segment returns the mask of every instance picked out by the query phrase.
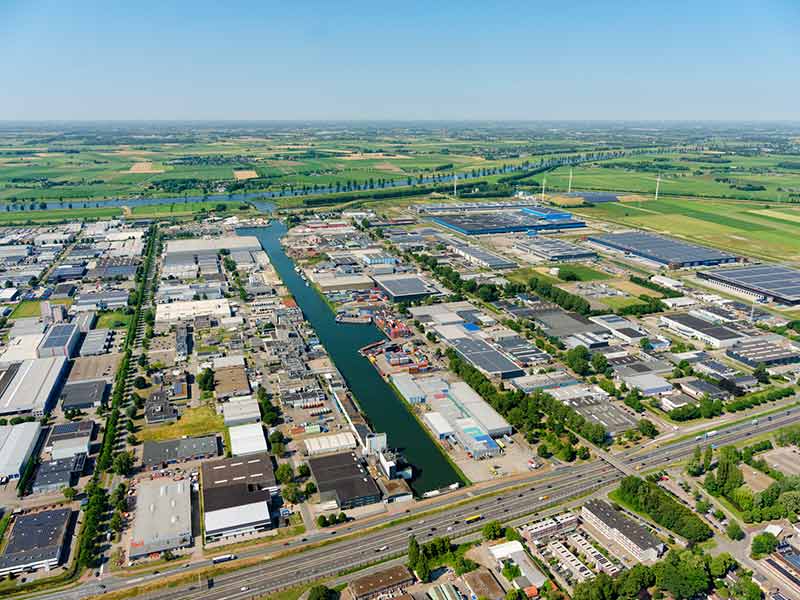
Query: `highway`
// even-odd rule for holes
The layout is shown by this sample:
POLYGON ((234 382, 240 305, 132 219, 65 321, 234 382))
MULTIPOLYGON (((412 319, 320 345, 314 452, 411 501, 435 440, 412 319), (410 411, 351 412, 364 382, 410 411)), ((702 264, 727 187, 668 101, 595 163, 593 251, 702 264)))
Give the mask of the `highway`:
MULTIPOLYGON (((355 537, 332 541, 338 535, 359 530, 356 524, 319 532, 305 541, 296 540, 288 544, 296 547, 327 539, 326 545, 275 558, 263 563, 214 578, 214 587, 206 589, 204 580, 178 587, 160 590, 138 597, 162 600, 237 599, 257 597, 290 586, 312 581, 364 566, 372 562, 402 555, 412 534, 422 543, 435 536, 446 535, 456 539, 476 530, 489 520, 512 521, 524 516, 534 517, 541 509, 590 493, 620 480, 625 475, 611 464, 596 460, 589 463, 563 466, 547 473, 533 474, 526 480, 501 483, 480 493, 496 491, 498 495, 489 498, 481 497, 447 509, 453 498, 443 497, 441 502, 412 508, 410 517, 417 513, 418 517, 396 525, 388 525, 397 515, 384 518, 384 528, 355 537), (468 525, 463 519, 480 513, 484 520, 468 525), (428 515, 422 514, 435 508, 442 510, 428 515)), ((648 471, 689 457, 697 444, 725 445, 745 441, 750 437, 791 424, 800 416, 800 407, 792 407, 768 417, 760 417, 756 425, 750 420, 722 429, 713 437, 698 441, 694 437, 629 455, 615 455, 616 460, 637 470, 648 471)), ((131 578, 109 577, 100 584, 95 580, 68 591, 52 592, 34 596, 49 600, 79 598, 148 583, 172 574, 185 574, 210 565, 210 560, 149 575, 131 578)), ((278 549, 290 550, 273 544, 269 549, 258 548, 237 552, 238 559, 268 555, 278 549)), ((374 527, 382 522, 373 520, 360 527, 374 527)))

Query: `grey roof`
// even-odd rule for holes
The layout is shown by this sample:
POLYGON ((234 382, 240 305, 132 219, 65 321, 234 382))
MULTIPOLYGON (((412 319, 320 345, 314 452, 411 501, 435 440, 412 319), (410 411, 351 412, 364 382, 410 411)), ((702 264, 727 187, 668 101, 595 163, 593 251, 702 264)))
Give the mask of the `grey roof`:
POLYGON ((20 515, 16 517, 11 531, 10 538, 3 553, 0 557, 0 569, 6 569, 14 567, 23 567, 32 563, 48 560, 60 560, 63 555, 64 544, 72 510, 65 508, 20 515))
POLYGON ((800 302, 800 270, 782 265, 763 265, 745 266, 736 268, 711 270, 700 273, 701 277, 733 285, 754 292, 773 297, 777 299, 791 304, 800 302))
POLYGON ((75 333, 77 329, 76 325, 72 323, 64 323, 60 324, 54 324, 46 333, 39 346, 40 349, 49 348, 58 348, 64 346, 75 333))
POLYGON ((105 399, 106 390, 108 386, 106 380, 86 380, 88 381, 72 382, 66 383, 63 388, 61 394, 62 409, 89 407, 97 403, 103 403, 105 399))
POLYGON ((418 277, 377 277, 376 282, 390 294, 394 298, 399 298, 411 296, 418 296, 431 294, 426 282, 418 277))
POLYGON ((714 264, 736 260, 736 256, 726 252, 703 246, 692 244, 652 233, 636 231, 590 236, 588 240, 610 247, 637 255, 665 264, 674 264, 683 265, 695 263, 714 264))
POLYGON ((568 258, 592 258, 596 256, 596 252, 573 243, 556 238, 552 238, 540 236, 531 236, 530 238, 518 243, 518 246, 523 248, 547 260, 562 260, 568 258))
POLYGON ((473 338, 458 338, 449 340, 455 350, 476 367, 488 373, 504 376, 512 375, 516 373, 523 374, 523 370, 500 352, 485 342, 481 340, 473 338))
POLYGON ((214 456, 218 455, 218 443, 216 435, 206 436, 165 441, 145 441, 143 447, 143 462, 145 466, 156 466, 164 463, 195 458, 195 457, 214 456))
POLYGON ((662 544, 647 529, 631 520, 612 508, 608 503, 597 499, 592 499, 583 506, 588 510, 607 526, 618 531, 638 547, 644 550, 652 548, 659 548, 662 544))
POLYGON ((33 490, 59 485, 65 487, 72 485, 75 477, 80 476, 84 469, 86 458, 86 453, 77 453, 71 457, 56 460, 44 461, 39 466, 33 484, 33 490))
POLYGON ((372 497, 380 497, 380 491, 358 457, 352 451, 309 459, 309 466, 321 494, 334 493, 340 505, 346 504, 359 498, 372 497))
POLYGON ((202 481, 203 507, 206 512, 225 509, 270 499, 272 493, 277 487, 272 461, 268 452, 240 457, 204 462, 202 466, 202 481))

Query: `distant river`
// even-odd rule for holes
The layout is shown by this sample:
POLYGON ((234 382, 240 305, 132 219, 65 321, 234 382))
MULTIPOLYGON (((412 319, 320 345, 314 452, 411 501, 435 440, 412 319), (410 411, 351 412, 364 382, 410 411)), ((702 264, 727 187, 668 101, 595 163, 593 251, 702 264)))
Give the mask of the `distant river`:
POLYGON ((373 325, 357 325, 336 323, 334 314, 313 288, 306 285, 294 270, 294 263, 286 254, 280 244, 280 238, 287 230, 283 223, 274 221, 267 227, 238 229, 238 234, 256 236, 269 256, 273 265, 301 308, 306 319, 310 322, 336 366, 343 376, 362 410, 375 431, 388 433, 389 447, 398 448, 414 468, 415 478, 410 484, 417 495, 461 481, 458 475, 420 424, 408 411, 394 391, 381 377, 371 363, 357 351, 362 347, 385 338, 382 332, 373 325))

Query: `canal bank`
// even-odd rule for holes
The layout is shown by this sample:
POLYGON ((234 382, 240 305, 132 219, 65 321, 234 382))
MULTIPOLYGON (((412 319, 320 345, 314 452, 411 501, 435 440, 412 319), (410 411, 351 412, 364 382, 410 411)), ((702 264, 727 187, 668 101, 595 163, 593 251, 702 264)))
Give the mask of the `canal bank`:
POLYGON ((341 373, 363 412, 375 431, 387 433, 390 447, 397 448, 414 467, 415 477, 411 484, 416 494, 420 496, 427 491, 441 488, 462 480, 438 447, 392 389, 379 375, 368 360, 359 353, 359 348, 386 338, 374 325, 337 324, 334 313, 313 288, 307 285, 294 270, 294 263, 286 254, 280 244, 280 239, 287 229, 283 223, 273 221, 269 227, 241 228, 238 234, 256 236, 267 253, 274 267, 313 327, 337 368, 341 373))

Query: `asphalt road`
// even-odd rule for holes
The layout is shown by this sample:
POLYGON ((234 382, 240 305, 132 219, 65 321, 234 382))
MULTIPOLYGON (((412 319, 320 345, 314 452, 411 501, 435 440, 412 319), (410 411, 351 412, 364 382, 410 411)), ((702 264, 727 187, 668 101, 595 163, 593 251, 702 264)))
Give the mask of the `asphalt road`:
MULTIPOLYGON (((204 580, 180 587, 161 590, 140 597, 160 600, 239 599, 257 597, 291 586, 331 576, 381 560, 402 555, 412 534, 422 543, 435 536, 447 535, 455 539, 474 531, 487 521, 495 519, 506 522, 528 515, 532 518, 544 508, 591 492, 620 480, 625 475, 618 469, 602 460, 580 465, 560 467, 548 473, 531 475, 524 487, 501 493, 503 488, 520 486, 519 480, 493 486, 499 495, 489 498, 480 498, 428 516, 384 528, 353 539, 345 539, 288 556, 276 558, 268 562, 214 578, 214 587, 206 589, 204 580), (481 513, 483 521, 468 526, 463 519, 481 513)), ((616 459, 637 470, 645 471, 687 458, 698 443, 720 445, 741 442, 750 437, 791 424, 800 416, 800 408, 793 407, 769 417, 760 418, 756 425, 749 421, 722 429, 715 435, 702 441, 692 438, 628 455, 616 455, 616 459)), ((97 581, 84 584, 69 591, 53 592, 36 596, 50 600, 78 598, 147 583, 172 574, 189 572, 209 565, 211 561, 203 561, 184 568, 177 568, 150 575, 133 578, 111 577, 103 580, 104 589, 97 581)), ((303 542, 290 542, 294 547, 356 531, 361 527, 353 525, 318 532, 303 542)), ((411 514, 425 512, 436 506, 445 507, 454 500, 444 497, 440 503, 410 509, 411 514)), ((237 553, 238 559, 270 553, 265 547, 237 553)), ((362 526, 374 527, 376 522, 372 521, 362 526)), ((390 521, 399 518, 393 515, 385 520, 390 521)))

